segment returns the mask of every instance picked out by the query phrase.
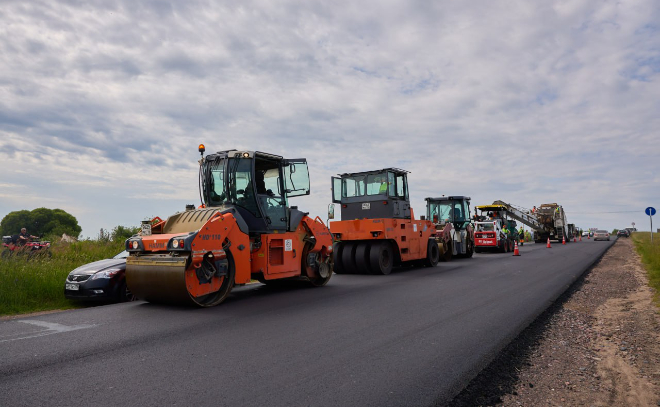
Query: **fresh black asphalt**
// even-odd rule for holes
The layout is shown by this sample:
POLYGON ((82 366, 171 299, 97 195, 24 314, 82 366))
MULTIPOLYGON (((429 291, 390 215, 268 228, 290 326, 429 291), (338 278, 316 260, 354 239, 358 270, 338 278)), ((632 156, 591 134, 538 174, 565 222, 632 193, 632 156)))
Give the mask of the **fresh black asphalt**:
POLYGON ((0 406, 190 406, 418 406, 442 404, 457 394, 496 354, 577 279, 615 242, 584 241, 546 248, 544 244, 523 245, 520 258, 507 254, 477 254, 471 259, 458 259, 430 268, 410 268, 398 270, 387 276, 335 275, 326 287, 274 289, 258 284, 237 288, 223 305, 207 309, 184 308, 137 302, 11 319, 0 322, 0 406))

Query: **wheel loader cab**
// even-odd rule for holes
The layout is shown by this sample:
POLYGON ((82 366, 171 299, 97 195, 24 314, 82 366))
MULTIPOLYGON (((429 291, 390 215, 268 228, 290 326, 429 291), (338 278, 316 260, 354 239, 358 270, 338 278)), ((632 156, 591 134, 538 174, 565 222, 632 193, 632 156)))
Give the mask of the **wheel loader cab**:
POLYGON ((470 212, 470 197, 462 196, 448 196, 450 197, 426 198, 427 204, 427 218, 438 226, 443 227, 448 223, 452 223, 456 229, 461 230, 465 228, 470 222, 469 216, 470 212))
POLYGON ((287 160, 280 156, 259 152, 248 152, 232 150, 208 155, 201 160, 200 179, 202 199, 206 207, 223 207, 237 212, 245 223, 250 234, 254 235, 263 233, 291 231, 295 230, 303 217, 304 213, 288 206, 288 198, 303 195, 308 195, 310 190, 308 169, 306 159, 295 159, 287 160))
POLYGON ((341 220, 389 218, 410 219, 411 215, 407 179, 407 171, 394 168, 387 168, 382 170, 365 172, 340 174, 339 177, 332 177, 333 202, 341 204, 341 220))

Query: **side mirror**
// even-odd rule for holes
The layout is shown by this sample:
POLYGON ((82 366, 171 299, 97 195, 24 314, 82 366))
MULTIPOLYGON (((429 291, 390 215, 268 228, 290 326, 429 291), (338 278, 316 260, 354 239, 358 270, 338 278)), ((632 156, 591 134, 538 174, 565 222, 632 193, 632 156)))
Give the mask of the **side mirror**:
POLYGON ((328 207, 328 219, 334 219, 335 217, 335 208, 334 204, 329 204, 328 207))

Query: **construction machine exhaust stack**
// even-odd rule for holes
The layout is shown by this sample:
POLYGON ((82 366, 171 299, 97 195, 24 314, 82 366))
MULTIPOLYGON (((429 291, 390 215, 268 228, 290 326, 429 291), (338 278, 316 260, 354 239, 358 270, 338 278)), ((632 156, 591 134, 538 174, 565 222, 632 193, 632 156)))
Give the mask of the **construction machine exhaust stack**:
POLYGON ((198 208, 174 214, 164 221, 159 219, 152 224, 150 236, 133 236, 126 241, 126 248, 130 254, 127 260, 126 279, 131 291, 139 298, 153 302, 192 304, 205 307, 216 305, 224 301, 234 286, 246 284, 253 278, 265 283, 286 279, 303 279, 315 286, 325 285, 331 277, 332 240, 329 231, 320 218, 312 219, 307 214, 288 204, 288 199, 310 193, 307 163, 305 159, 285 159, 281 156, 255 151, 228 150, 204 156, 205 148, 203 144, 199 146, 200 155, 199 183, 202 205, 198 208))

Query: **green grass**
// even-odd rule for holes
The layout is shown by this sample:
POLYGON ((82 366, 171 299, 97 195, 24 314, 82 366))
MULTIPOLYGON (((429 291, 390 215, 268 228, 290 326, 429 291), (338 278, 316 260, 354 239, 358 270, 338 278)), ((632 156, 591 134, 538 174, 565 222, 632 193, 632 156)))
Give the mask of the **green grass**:
POLYGON ((69 272, 81 265, 98 260, 112 257, 123 250, 124 242, 113 242, 81 241, 74 243, 54 243, 51 248, 52 258, 33 258, 28 260, 24 257, 16 256, 0 259, 0 316, 60 309, 68 309, 82 307, 79 303, 64 298, 64 283, 69 272))
POLYGON ((650 232, 635 232, 631 235, 637 251, 640 255, 643 263, 648 273, 650 286, 656 289, 654 298, 656 303, 660 306, 660 234, 654 233, 652 245, 650 240, 651 236, 650 232))

